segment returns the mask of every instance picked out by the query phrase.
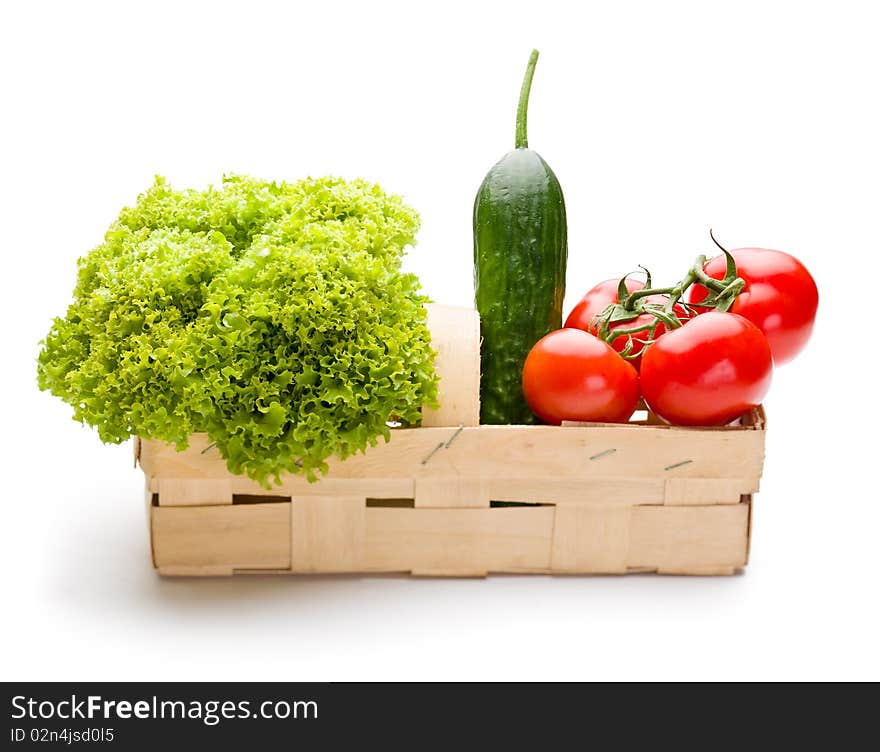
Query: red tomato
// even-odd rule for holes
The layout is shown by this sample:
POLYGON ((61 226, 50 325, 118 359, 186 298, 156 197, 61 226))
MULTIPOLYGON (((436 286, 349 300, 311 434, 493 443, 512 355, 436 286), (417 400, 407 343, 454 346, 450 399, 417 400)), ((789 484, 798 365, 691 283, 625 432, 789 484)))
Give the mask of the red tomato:
MULTIPOLYGON (((607 280, 598 284, 586 294, 571 312, 565 322, 565 328, 574 328, 596 334, 597 329, 593 320, 611 304, 619 302, 617 291, 620 280, 607 280)), ((631 334, 632 342, 631 354, 637 356, 628 361, 639 371, 643 344, 651 336, 648 330, 631 334)), ((632 321, 614 324, 610 328, 611 332, 623 328, 631 328, 651 324, 655 319, 649 314, 643 314, 632 321)), ((609 343, 616 352, 623 352, 630 337, 622 335, 612 339, 609 343)), ((643 289, 644 285, 641 281, 627 279, 625 283, 629 292, 643 289)), ((674 312, 681 319, 689 318, 691 314, 682 306, 676 304, 674 312)), ((667 301, 663 296, 653 295, 648 298, 650 302, 663 304, 667 301)), ((661 322, 655 330, 655 339, 667 331, 661 322)))
MULTIPOLYGON (((609 305, 619 302, 618 293, 619 280, 609 279, 598 284, 586 293, 569 314, 564 324, 565 328, 574 328, 586 331, 591 331, 592 320, 606 309, 609 305)), ((625 283, 628 291, 632 292, 642 289, 645 285, 640 281, 628 278, 625 283)))
POLYGON ((542 338, 533 348, 526 359, 523 371, 523 388, 526 399, 533 412, 544 422, 557 425, 563 420, 609 422, 626 422, 636 409, 639 399, 638 375, 634 368, 624 360, 608 345, 592 335, 578 329, 568 328, 554 331, 542 338))
MULTIPOLYGON (((795 257, 780 251, 758 248, 744 248, 731 251, 737 265, 738 274, 746 283, 745 289, 736 299, 730 311, 743 316, 760 328, 767 338, 776 365, 790 361, 803 349, 811 335, 818 305, 818 291, 814 280, 806 268, 795 257)), ((708 261, 704 268, 709 277, 724 279, 726 266, 725 257, 719 256, 708 261)), ((688 290, 687 299, 692 305, 706 298, 707 292, 703 286, 695 285, 688 290)))
POLYGON ((770 348, 766 338, 754 324, 738 314, 710 311, 691 320, 678 329, 670 331, 649 347, 644 356, 641 371, 641 389, 648 406, 667 422, 679 425, 724 425, 762 402, 770 386, 773 364, 770 348))

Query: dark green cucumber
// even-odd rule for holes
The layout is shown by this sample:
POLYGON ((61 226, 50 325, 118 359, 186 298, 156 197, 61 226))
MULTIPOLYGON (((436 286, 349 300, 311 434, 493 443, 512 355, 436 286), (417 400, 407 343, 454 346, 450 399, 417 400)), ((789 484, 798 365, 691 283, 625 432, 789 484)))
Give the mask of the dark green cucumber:
POLYGON ((539 422, 525 402, 521 381, 523 364, 531 348, 544 335, 561 327, 567 257, 567 229, 564 199, 558 180, 548 165, 535 151, 527 148, 527 111, 529 94, 538 52, 533 50, 526 70, 517 111, 515 150, 508 153, 489 171, 476 196, 473 219, 474 237, 474 272, 476 304, 481 320, 481 424, 529 424, 539 422))

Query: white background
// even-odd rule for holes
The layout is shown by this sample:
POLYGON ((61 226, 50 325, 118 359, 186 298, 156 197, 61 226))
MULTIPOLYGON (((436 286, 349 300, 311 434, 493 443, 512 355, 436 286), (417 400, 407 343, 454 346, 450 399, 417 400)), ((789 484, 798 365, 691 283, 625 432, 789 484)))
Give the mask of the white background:
POLYGON ((878 607, 877 380, 876 298, 880 197, 877 22, 868 3, 632 3, 513 2, 428 5, 416 3, 163 3, 9 3, 0 11, 0 199, 2 250, 2 602, 0 671, 3 679, 659 679, 880 678, 878 607), (71 421, 69 407, 36 389, 34 357, 53 316, 63 314, 74 282, 76 258, 100 241, 107 225, 161 172, 177 186, 203 186, 230 170, 283 180, 327 173, 370 178, 405 196, 423 215, 419 244, 407 263, 440 302, 471 302, 471 201, 486 170, 513 145, 514 112, 524 65, 532 46, 541 50, 531 101, 529 141, 560 177, 569 209, 568 309, 593 283, 646 264, 662 279, 677 279, 698 252, 711 252, 709 226, 730 246, 761 245, 791 251, 813 270, 823 299, 812 345, 797 361, 779 370, 766 406, 770 419, 765 477, 756 503, 751 563, 745 575, 722 579, 494 577, 484 581, 409 580, 404 578, 300 578, 163 581, 150 570, 141 473, 132 467, 130 446, 104 447, 90 430, 71 421))

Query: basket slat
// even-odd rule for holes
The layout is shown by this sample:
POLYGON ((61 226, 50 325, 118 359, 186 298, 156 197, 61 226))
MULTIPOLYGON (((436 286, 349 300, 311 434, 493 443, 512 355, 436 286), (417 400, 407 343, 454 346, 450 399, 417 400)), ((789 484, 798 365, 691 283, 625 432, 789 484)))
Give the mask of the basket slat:
MULTIPOLYGON (((390 479, 458 476, 479 478, 542 477, 587 480, 598 477, 643 478, 680 478, 749 479, 757 482, 763 467, 764 432, 744 428, 736 431, 597 424, 589 427, 497 426, 398 429, 391 432, 394 440, 344 460, 330 458, 328 479, 390 479)), ((189 448, 181 452, 159 441, 143 441, 140 464, 150 476, 229 479, 225 462, 215 448, 203 453, 210 442, 202 435, 193 436, 189 448)), ((308 483, 304 478, 284 478, 285 487, 292 489, 308 483)), ((259 486, 242 479, 235 484, 259 486)))
POLYGON ((361 497, 298 497, 287 503, 172 508, 156 506, 151 509, 155 563, 162 574, 217 575, 242 570, 288 571, 295 573, 357 573, 404 572, 436 576, 478 576, 490 572, 508 572, 620 574, 630 571, 657 571, 663 573, 703 574, 743 567, 747 559, 749 500, 733 505, 684 506, 532 506, 473 508, 368 507, 361 497))
POLYGON ((151 516, 153 552, 155 564, 161 569, 190 567, 194 568, 291 569, 290 505, 282 503, 264 504, 213 506, 151 507, 151 516))

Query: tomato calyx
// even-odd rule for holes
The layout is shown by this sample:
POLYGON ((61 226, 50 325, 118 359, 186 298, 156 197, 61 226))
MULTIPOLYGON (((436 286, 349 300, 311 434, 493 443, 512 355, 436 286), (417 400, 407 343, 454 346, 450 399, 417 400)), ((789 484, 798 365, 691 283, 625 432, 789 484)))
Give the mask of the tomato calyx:
POLYGON ((595 335, 609 344, 620 337, 627 337, 626 344, 618 354, 626 360, 636 360, 665 331, 677 329, 692 317, 695 308, 725 312, 729 310, 740 293, 744 290, 746 283, 737 273, 736 262, 728 250, 721 246, 710 229, 710 238, 726 256, 726 274, 721 280, 711 277, 703 270, 708 258, 704 255, 698 256, 686 275, 676 284, 670 287, 652 287, 652 279, 649 269, 640 267, 647 277, 643 288, 630 292, 626 284, 629 274, 621 278, 618 287, 618 302, 610 305, 594 319, 595 335), (681 300, 685 293, 693 284, 700 284, 708 290, 709 294, 697 307, 681 300), (639 337, 637 347, 634 336, 647 331, 647 338, 639 337), (633 326, 620 326, 629 323, 633 326), (647 314, 649 319, 642 318, 647 314))
POLYGON ((714 279, 707 274, 704 269, 706 258, 702 256, 698 258, 692 270, 696 278, 689 285, 698 282, 709 290, 709 296, 701 302, 699 307, 724 312, 728 311, 733 304, 737 296, 745 289, 746 283, 738 274, 736 262, 732 254, 716 239, 711 228, 709 234, 712 241, 724 254, 726 262, 726 268, 725 277, 721 280, 714 279))

